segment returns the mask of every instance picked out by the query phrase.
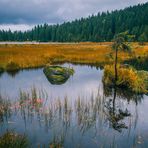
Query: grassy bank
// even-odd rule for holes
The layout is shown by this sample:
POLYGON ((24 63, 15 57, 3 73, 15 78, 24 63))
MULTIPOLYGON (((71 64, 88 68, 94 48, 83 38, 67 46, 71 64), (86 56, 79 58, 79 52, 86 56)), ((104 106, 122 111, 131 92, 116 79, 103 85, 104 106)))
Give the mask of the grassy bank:
MULTIPOLYGON (((116 82, 116 86, 119 88, 120 88, 131 91, 132 92, 146 94, 148 93, 148 72, 143 70, 139 71, 136 70, 132 67, 125 67, 121 65, 118 65, 118 77, 116 82)), ((105 65, 104 71, 103 82, 106 87, 114 88, 115 84, 115 75, 114 66, 108 65, 106 67, 105 65)))
POLYGON ((124 63, 131 65, 137 69, 138 70, 144 70, 148 71, 148 55, 147 55, 144 57, 139 56, 129 60, 125 61, 124 63))
MULTIPOLYGON (((0 45, 0 67, 6 70, 9 69, 10 71, 11 64, 20 69, 23 68, 31 68, 40 67, 46 65, 47 63, 51 63, 51 64, 55 63, 68 62, 79 64, 93 64, 102 65, 108 63, 106 64, 113 62, 114 53, 112 52, 111 47, 112 43, 78 43, 76 44, 23 44, 25 45, 21 44, 16 45, 8 44, 0 45)), ((144 57, 142 56, 148 55, 148 44, 144 45, 146 46, 141 46, 137 43, 132 43, 132 47, 133 51, 132 55, 129 55, 126 53, 119 52, 120 61, 127 60, 133 57, 139 56, 144 57)))

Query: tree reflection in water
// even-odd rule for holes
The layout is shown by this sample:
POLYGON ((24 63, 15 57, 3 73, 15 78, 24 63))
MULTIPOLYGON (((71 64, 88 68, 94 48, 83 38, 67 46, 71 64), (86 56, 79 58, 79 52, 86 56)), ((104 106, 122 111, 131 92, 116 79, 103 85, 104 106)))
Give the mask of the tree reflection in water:
POLYGON ((118 98, 119 99, 121 99, 127 101, 129 104, 131 101, 134 102, 137 106, 139 102, 140 104, 141 102, 144 98, 142 94, 138 94, 134 93, 131 92, 126 89, 117 88, 117 87, 112 89, 112 88, 104 86, 104 89, 103 87, 105 97, 109 97, 114 96, 118 98))
MULTIPOLYGON (((70 135, 73 136, 74 132, 81 133, 82 137, 93 131, 93 138, 97 137, 98 135, 104 139, 103 135, 100 130, 100 128, 109 123, 110 127, 115 130, 120 132, 124 129, 126 129, 129 127, 125 121, 126 118, 131 118, 131 114, 126 105, 120 105, 119 101, 125 101, 125 97, 128 102, 131 100, 136 102, 136 105, 140 100, 141 96, 128 96, 130 95, 124 96, 123 90, 122 93, 115 88, 112 96, 112 90, 109 89, 104 91, 104 95, 100 95, 100 90, 97 95, 92 94, 91 98, 79 97, 74 100, 72 100, 66 96, 64 99, 58 98, 48 99, 47 93, 43 91, 39 91, 33 87, 30 92, 20 91, 19 99, 15 102, 5 103, 7 106, 5 110, 7 114, 3 114, 3 116, 8 115, 9 110, 9 115, 7 118, 11 115, 20 117, 24 120, 25 127, 30 126, 33 120, 39 124, 40 128, 44 126, 46 132, 50 131, 51 135, 48 145, 53 146, 62 146, 64 143, 66 138, 69 138, 70 135)), ((136 118, 135 121, 136 123, 136 118)))
POLYGON ((114 89, 113 99, 111 99, 107 102, 105 106, 107 110, 108 121, 109 120, 111 124, 111 125, 113 128, 114 129, 120 132, 122 132, 122 129, 127 128, 128 128, 126 124, 123 122, 124 118, 129 116, 131 115, 128 110, 127 108, 124 110, 120 108, 116 105, 117 92, 116 85, 114 89))
MULTIPOLYGON (((124 121, 125 118, 131 116, 131 114, 127 108, 125 107, 123 110, 123 106, 118 106, 120 105, 116 104, 116 99, 119 103, 119 100, 123 99, 127 101, 129 103, 131 101, 135 102, 136 105, 142 101, 143 97, 143 95, 139 94, 132 93, 125 89, 119 89, 115 84, 113 89, 108 87, 105 87, 104 85, 104 93, 105 97, 113 97, 113 99, 110 99, 107 101, 105 106, 106 108, 108 119, 110 121, 112 128, 120 132, 122 132, 122 129, 127 129, 128 127, 124 121)), ((136 122, 136 119, 135 120, 136 122)))

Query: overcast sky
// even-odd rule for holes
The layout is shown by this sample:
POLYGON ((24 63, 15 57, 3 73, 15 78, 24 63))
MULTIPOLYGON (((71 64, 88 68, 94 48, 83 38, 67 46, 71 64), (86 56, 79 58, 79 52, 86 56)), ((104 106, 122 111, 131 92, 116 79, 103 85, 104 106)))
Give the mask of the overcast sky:
POLYGON ((34 25, 39 24, 46 23, 44 22, 51 24, 61 23, 65 21, 70 21, 77 18, 86 17, 89 15, 108 10, 112 10, 124 8, 129 6, 147 2, 148 0, 0 0, 0 29, 5 29, 6 31, 9 27, 13 30, 26 30, 32 28, 34 25))

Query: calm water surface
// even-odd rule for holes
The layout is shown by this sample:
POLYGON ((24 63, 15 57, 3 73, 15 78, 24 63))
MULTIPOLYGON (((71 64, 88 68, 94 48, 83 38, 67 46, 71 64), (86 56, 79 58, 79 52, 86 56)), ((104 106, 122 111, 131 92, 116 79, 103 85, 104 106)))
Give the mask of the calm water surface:
POLYGON ((144 95, 137 95, 117 90, 116 92, 117 96, 114 98, 115 90, 103 90, 102 79, 103 71, 95 67, 66 64, 63 66, 73 67, 75 71, 74 75, 65 83, 61 85, 54 85, 50 84, 43 73, 43 69, 28 70, 24 70, 12 75, 4 72, 0 77, 0 91, 4 99, 9 98, 13 103, 19 101, 19 94, 20 90, 27 92, 30 92, 31 88, 35 88, 40 92, 44 92, 41 96, 43 100, 42 104, 36 108, 32 108, 28 104, 21 108, 12 109, 10 115, 4 118, 4 120, 0 121, 0 136, 8 130, 12 130, 22 134, 26 134, 30 142, 32 147, 42 146, 49 147, 50 144, 59 143, 64 147, 124 147, 148 147, 148 117, 147 113, 148 105, 148 96, 144 95))

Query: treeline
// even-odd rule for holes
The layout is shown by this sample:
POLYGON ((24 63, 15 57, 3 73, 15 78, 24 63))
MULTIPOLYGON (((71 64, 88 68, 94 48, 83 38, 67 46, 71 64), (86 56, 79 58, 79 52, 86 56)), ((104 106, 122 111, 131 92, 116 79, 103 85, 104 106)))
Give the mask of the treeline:
POLYGON ((55 25, 47 25, 49 24, 39 25, 35 26, 32 30, 24 32, 19 31, 11 32, 11 30, 7 31, 1 30, 0 33, 0 41, 34 41, 45 42, 49 41, 54 42, 69 42, 90 41, 94 41, 92 42, 101 41, 110 41, 113 39, 114 35, 119 33, 121 32, 128 31, 130 35, 135 35, 134 41, 148 41, 148 3, 144 3, 146 4, 140 4, 136 6, 126 8, 123 10, 116 10, 111 12, 107 12, 99 13, 95 16, 93 15, 87 18, 81 18, 81 19, 70 22, 64 23, 60 25, 59 24, 55 25))

